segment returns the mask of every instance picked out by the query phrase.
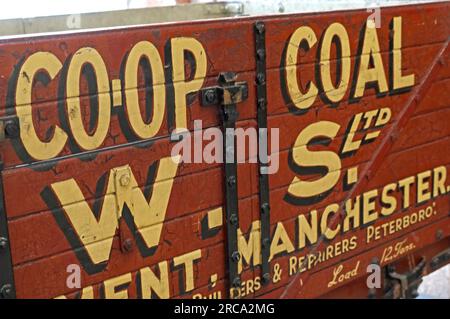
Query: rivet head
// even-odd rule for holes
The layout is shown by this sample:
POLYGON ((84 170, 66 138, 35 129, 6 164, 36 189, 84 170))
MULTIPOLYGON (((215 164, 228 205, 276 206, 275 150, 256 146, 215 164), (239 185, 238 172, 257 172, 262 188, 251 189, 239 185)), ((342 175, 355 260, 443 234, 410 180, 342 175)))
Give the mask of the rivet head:
POLYGON ((128 186, 130 182, 130 176, 129 174, 125 174, 120 177, 120 185, 123 186, 128 186))
POLYGON ((227 111, 224 111, 223 114, 223 118, 225 122, 229 121, 230 115, 227 111))
POLYGON ((19 136, 19 128, 17 124, 15 122, 11 121, 5 124, 5 132, 8 137, 14 138, 19 136))
POLYGON ((259 99, 258 102, 258 107, 262 110, 264 110, 266 107, 266 101, 263 99, 259 99))
POLYGON ((241 281, 239 277, 235 277, 232 284, 234 288, 235 287, 239 287, 241 285, 241 281))
POLYGON ((257 54, 257 58, 260 60, 263 60, 265 56, 265 50, 263 49, 258 49, 256 53, 257 54))
POLYGON ((264 84, 265 82, 265 75, 262 73, 258 73, 257 76, 257 80, 258 84, 264 84))
POLYGON ((263 213, 264 214, 269 212, 270 208, 269 204, 267 203, 263 203, 261 206, 261 213, 263 213))
POLYGON ((257 22, 256 25, 256 29, 259 34, 263 34, 265 31, 265 26, 263 22, 257 22))
POLYGON ((12 292, 12 286, 9 284, 4 284, 0 289, 0 296, 4 298, 9 298, 11 296, 12 292))
POLYGON ((128 252, 132 251, 133 247, 133 243, 131 239, 126 239, 123 243, 123 249, 128 252))
POLYGON ((268 238, 264 238, 266 239, 263 239, 262 244, 264 248, 265 246, 265 248, 270 246, 270 239, 268 238))
POLYGON ((213 103, 216 99, 216 95, 215 91, 211 90, 207 90, 205 93, 205 100, 209 103, 213 103))
POLYGON ((231 257, 234 262, 238 262, 240 260, 241 256, 239 252, 238 251, 234 251, 231 256, 231 257))
POLYGON ((7 247, 8 241, 6 238, 2 237, 0 237, 0 249, 5 249, 7 247))
POLYGON ((227 181, 228 181, 228 185, 233 186, 236 184, 236 177, 234 176, 230 176, 227 181))
POLYGON ((263 283, 265 284, 269 283, 271 278, 269 273, 264 273, 262 277, 263 283))
POLYGON ((230 217, 230 223, 234 225, 236 225, 238 221, 238 218, 236 214, 232 214, 230 217))

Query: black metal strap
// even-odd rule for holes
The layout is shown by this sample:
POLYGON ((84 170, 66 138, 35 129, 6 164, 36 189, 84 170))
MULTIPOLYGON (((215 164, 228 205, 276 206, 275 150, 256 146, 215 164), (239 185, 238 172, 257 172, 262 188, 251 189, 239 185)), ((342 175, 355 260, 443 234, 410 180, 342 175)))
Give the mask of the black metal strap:
MULTIPOLYGON (((0 299, 11 299, 16 297, 12 260, 8 229, 6 212, 4 203, 3 182, 0 174, 0 299)), ((0 163, 0 173, 3 169, 3 163, 0 163)))
MULTIPOLYGON (((219 75, 219 86, 206 88, 201 91, 201 97, 202 105, 222 104, 221 113, 224 133, 225 137, 223 140, 223 156, 225 172, 225 193, 226 201, 225 205, 226 217, 227 245, 228 267, 230 288, 235 290, 240 288, 241 282, 238 266, 241 256, 238 249, 238 242, 237 233, 239 226, 238 197, 237 176, 237 160, 235 140, 235 131, 238 114, 236 104, 245 100, 248 96, 248 85, 244 82, 236 82, 236 74, 229 72, 224 72, 219 75)), ((235 291, 231 297, 237 298, 240 293, 235 291)))
POLYGON ((238 272, 238 263, 240 259, 240 254, 238 250, 237 233, 239 225, 238 200, 237 177, 237 173, 236 154, 234 144, 234 131, 228 130, 235 128, 237 114, 236 109, 236 104, 223 106, 223 125, 225 136, 223 147, 225 171, 226 218, 227 222, 227 246, 228 254, 229 278, 231 285, 235 288, 239 287, 241 283, 240 276, 238 272))
POLYGON ((266 75, 265 23, 261 21, 255 22, 255 38, 256 60, 256 78, 257 112, 258 134, 258 152, 259 174, 259 193, 261 233, 261 256, 262 281, 265 285, 270 282, 269 259, 270 253, 270 215, 269 192, 268 165, 268 142, 267 119, 267 100, 266 75))
MULTIPOLYGON (((223 151, 225 170, 226 219, 227 223, 227 244, 229 272, 229 281, 233 289, 239 288, 241 284, 241 280, 238 271, 238 263, 241 257, 238 248, 238 242, 237 233, 239 225, 238 200, 237 175, 237 163, 234 131, 238 115, 235 103, 226 103, 222 98, 222 112, 223 128, 225 137, 223 140, 223 151)), ((219 79, 221 86, 231 86, 235 83, 229 83, 225 78, 219 79)), ((236 296, 239 295, 235 293, 232 295, 236 296)))

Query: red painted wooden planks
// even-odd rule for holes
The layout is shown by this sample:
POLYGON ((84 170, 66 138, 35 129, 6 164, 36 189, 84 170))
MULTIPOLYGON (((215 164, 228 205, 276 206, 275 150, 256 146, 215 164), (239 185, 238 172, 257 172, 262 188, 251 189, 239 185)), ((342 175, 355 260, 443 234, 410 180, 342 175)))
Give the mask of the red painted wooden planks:
MULTIPOLYGON (((238 105, 238 128, 252 129, 257 126, 257 109, 254 31, 255 17, 233 20, 172 24, 9 40, 0 42, 0 116, 19 116, 20 136, 3 141, 0 148, 4 168, 2 176, 18 298, 80 296, 81 289, 68 285, 67 265, 81 265, 82 297, 213 297, 229 297, 224 213, 223 163, 171 163, 171 151, 179 144, 168 137, 174 128, 187 128, 193 135, 221 125, 220 106, 201 106, 200 89, 216 85, 216 76, 223 71, 236 71, 238 81, 248 82, 249 97, 238 105)), ((243 234, 238 243, 243 265, 240 297, 281 296, 303 262, 307 263, 308 281, 299 296, 318 297, 336 286, 325 287, 335 265, 365 264, 385 246, 413 232, 424 241, 409 253, 434 242, 430 234, 439 226, 448 227, 449 113, 448 99, 450 70, 446 50, 429 90, 417 99, 418 105, 376 173, 358 195, 364 202, 359 223, 351 219, 337 225, 330 216, 350 214, 335 208, 343 205, 350 191, 386 138, 396 119, 426 75, 449 35, 449 3, 382 9, 380 29, 367 27, 367 11, 357 11, 258 18, 265 23, 267 100, 269 137, 277 136, 271 129, 279 129, 279 150, 271 144, 272 156, 279 155, 279 169, 269 177, 271 216, 271 283, 261 286, 258 163, 238 163, 239 228, 243 234), (310 255, 324 236, 328 238, 318 263, 310 255), (395 208, 383 215, 387 205, 395 200, 395 208), (345 91, 338 93, 334 87, 345 85, 345 91), (390 186, 391 197, 383 193, 390 186), (330 52, 323 50, 329 40, 330 52)), ((210 140, 200 140, 201 151, 210 140)), ((247 162, 255 156, 246 154, 247 162)))

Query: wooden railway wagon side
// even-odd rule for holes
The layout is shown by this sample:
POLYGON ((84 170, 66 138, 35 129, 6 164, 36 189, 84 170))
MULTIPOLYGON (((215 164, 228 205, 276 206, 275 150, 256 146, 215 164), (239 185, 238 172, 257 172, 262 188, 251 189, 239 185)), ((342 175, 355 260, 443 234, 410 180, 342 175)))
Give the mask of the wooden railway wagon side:
POLYGON ((1 168, 0 246, 0 294, 2 298, 218 298, 413 297, 422 276, 448 263, 450 256, 450 124, 450 71, 449 60, 450 2, 438 2, 429 4, 381 8, 378 17, 365 10, 226 19, 5 38, 0 40, 0 143, 1 168), (380 275, 381 286, 370 286, 380 275))

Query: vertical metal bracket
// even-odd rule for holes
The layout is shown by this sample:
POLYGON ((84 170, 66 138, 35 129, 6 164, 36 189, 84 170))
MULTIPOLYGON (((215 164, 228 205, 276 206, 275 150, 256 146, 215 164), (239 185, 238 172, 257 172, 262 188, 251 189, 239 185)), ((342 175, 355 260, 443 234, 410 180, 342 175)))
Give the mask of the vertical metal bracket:
MULTIPOLYGON (((237 233, 239 226, 238 197, 237 176, 237 161, 236 156, 235 133, 236 123, 238 116, 236 104, 245 100, 248 96, 248 87, 246 82, 236 82, 236 74, 231 72, 225 72, 220 74, 218 79, 219 85, 215 87, 206 88, 201 91, 201 97, 202 105, 210 105, 219 104, 222 106, 221 111, 222 122, 225 137, 223 140, 223 154, 225 173, 225 191, 226 201, 225 205, 226 215, 227 245, 228 266, 230 289, 239 289, 241 284, 241 279, 238 270, 238 264, 241 258, 238 248, 238 242, 237 233)), ((234 293, 233 296, 238 297, 240 293, 234 293)))
MULTIPOLYGON (((16 298, 14 279, 13 267, 11 253, 11 249, 10 245, 7 221, 7 217, 5 208, 3 187, 3 183, 1 175, 0 176, 0 299, 11 299, 16 298)), ((3 170, 3 163, 0 162, 0 174, 3 170)))
POLYGON ((254 26, 255 30, 256 77, 257 116, 258 132, 258 152, 259 174, 259 192, 261 244, 261 257, 262 283, 265 284, 269 283, 271 278, 269 266, 270 246, 270 214, 269 191, 268 166, 268 143, 267 114, 267 99, 266 76, 266 59, 265 36, 266 33, 264 21, 257 21, 254 26))

